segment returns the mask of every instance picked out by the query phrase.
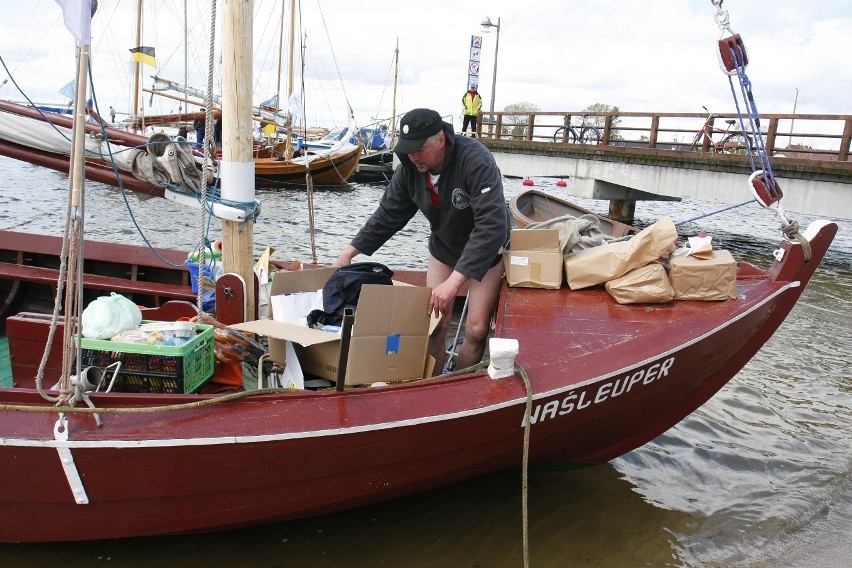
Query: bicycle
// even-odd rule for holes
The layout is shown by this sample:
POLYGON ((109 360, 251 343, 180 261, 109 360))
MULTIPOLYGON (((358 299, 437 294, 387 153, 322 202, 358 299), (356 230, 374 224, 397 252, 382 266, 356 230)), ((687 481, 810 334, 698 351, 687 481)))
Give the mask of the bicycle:
POLYGON ((583 115, 581 124, 578 130, 575 126, 570 124, 566 126, 559 127, 555 132, 553 136, 553 142, 562 143, 598 144, 602 136, 601 131, 593 125, 586 125, 586 120, 589 115, 583 115))
POLYGON ((707 142, 707 148, 712 152, 734 154, 744 154, 750 149, 755 151, 755 146, 750 136, 735 127, 737 121, 733 119, 725 119, 726 128, 720 129, 713 126, 714 120, 718 115, 711 114, 706 106, 702 106, 708 115, 702 128, 696 134, 690 146, 690 151, 703 150, 705 138, 707 142), (713 140, 713 135, 722 135, 718 141, 713 140))

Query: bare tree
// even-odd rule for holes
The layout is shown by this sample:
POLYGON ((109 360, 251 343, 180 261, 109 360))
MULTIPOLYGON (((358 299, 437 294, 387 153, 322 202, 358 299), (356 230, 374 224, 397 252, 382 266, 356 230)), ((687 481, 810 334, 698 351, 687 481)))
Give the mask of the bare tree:
POLYGON ((503 124, 501 135, 508 136, 517 139, 525 139, 528 132, 530 115, 542 110, 535 104, 528 102, 520 102, 507 105, 502 112, 509 114, 503 114, 503 124))
MULTIPOLYGON (((617 129, 618 124, 620 124, 621 118, 616 114, 620 111, 619 107, 602 103, 595 103, 586 107, 585 112, 596 113, 601 113, 608 112, 615 113, 612 118, 611 123, 610 139, 615 140, 623 139, 617 129)), ((590 116, 587 121, 602 131, 605 127, 606 117, 602 116, 590 116)))

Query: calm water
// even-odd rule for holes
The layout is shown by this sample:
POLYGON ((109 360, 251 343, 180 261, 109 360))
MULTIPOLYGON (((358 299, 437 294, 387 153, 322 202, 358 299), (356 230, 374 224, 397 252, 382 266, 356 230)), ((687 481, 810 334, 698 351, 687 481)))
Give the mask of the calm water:
MULTIPOLYGON (((743 371, 703 407, 653 442, 605 465, 579 469, 534 469, 529 482, 529 537, 532 567, 592 566, 850 566, 852 543, 852 385, 850 378, 852 339, 852 222, 840 220, 840 232, 825 261, 785 324, 743 371)), ((522 566, 520 472, 512 470, 472 480, 441 490, 334 515, 225 533, 58 545, 0 545, 0 566, 124 566, 487 567, 522 566)), ((61 174, 0 157, 0 228, 60 234, 64 223, 67 179, 61 174)), ((707 231, 718 245, 763 267, 780 237, 774 213, 749 205, 680 227, 681 237, 707 231)), ((263 210, 254 230, 257 251, 272 245, 276 258, 310 260, 308 217, 303 191, 259 192, 263 210)), ((350 191, 320 191, 315 198, 318 261, 329 263, 372 211, 383 187, 354 184, 350 191)), ((128 206, 147 239, 155 246, 192 247, 198 237, 199 215, 162 200, 139 201, 131 196, 128 206)), ((89 184, 86 223, 88 237, 137 244, 143 242, 118 191, 98 184, 89 184)), ((424 268, 426 225, 419 219, 374 258, 395 267, 424 268)), ((667 214, 677 222, 718 209, 718 204, 693 201, 682 203, 638 203, 636 223, 646 225, 667 214)), ((568 198, 553 180, 537 179, 537 187, 568 198)), ((571 198, 603 214, 607 203, 571 198)), ((506 180, 509 197, 524 188, 518 180, 506 180)), ((812 217, 789 213, 805 227, 812 217)))

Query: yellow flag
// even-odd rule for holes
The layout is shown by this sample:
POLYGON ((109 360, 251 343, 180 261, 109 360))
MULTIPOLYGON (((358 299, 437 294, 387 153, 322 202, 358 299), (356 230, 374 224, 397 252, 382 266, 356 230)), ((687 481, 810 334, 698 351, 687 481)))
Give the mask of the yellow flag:
POLYGON ((157 68, 155 53, 155 49, 152 47, 141 46, 128 50, 131 52, 133 61, 145 64, 157 68))

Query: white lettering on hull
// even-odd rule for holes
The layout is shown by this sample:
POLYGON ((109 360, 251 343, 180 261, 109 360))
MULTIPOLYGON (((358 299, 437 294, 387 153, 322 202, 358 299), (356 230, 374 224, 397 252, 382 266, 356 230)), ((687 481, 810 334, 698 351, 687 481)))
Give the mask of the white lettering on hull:
POLYGON ((668 375, 670 369, 675 361, 673 356, 660 363, 656 363, 600 385, 594 393, 588 390, 577 391, 572 389, 562 400, 551 400, 545 403, 539 403, 532 410, 530 420, 531 424, 565 415, 587 408, 593 404, 600 404, 629 392, 635 387, 649 384, 668 375))

